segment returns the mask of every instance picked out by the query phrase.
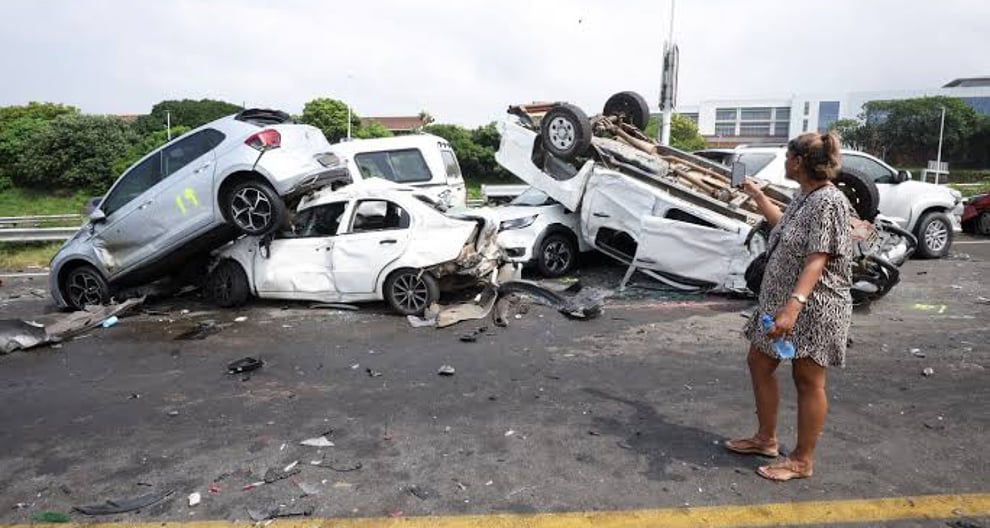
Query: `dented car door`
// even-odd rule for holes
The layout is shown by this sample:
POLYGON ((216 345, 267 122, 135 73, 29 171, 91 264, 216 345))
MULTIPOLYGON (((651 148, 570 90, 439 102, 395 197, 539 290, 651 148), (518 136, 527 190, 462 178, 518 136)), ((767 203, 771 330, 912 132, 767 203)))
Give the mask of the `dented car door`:
POLYGON ((391 201, 383 200, 359 200, 354 206, 348 224, 337 240, 332 251, 334 281, 340 293, 370 293, 375 291, 381 271, 403 254, 408 246, 410 237, 411 218, 409 213, 391 201))
POLYGON ((255 252, 254 275, 259 296, 276 295, 281 298, 290 298, 333 301, 337 296, 337 289, 334 284, 332 270, 332 252, 341 221, 345 216, 347 201, 338 201, 310 208, 300 212, 295 218, 292 231, 272 240, 267 248, 255 252))

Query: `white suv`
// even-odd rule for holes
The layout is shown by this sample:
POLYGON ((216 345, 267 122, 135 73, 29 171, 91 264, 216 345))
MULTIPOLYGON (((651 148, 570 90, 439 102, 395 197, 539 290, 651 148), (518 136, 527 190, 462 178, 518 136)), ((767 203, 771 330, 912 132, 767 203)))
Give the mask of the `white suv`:
MULTIPOLYGON (((843 168, 857 172, 873 182, 877 190, 878 202, 875 206, 883 216, 916 235, 918 242, 917 255, 927 258, 940 258, 946 256, 951 246, 954 231, 961 230, 960 220, 962 214, 961 193, 947 187, 911 180, 910 172, 903 170, 898 171, 881 160, 865 153, 842 149, 843 168)), ((748 176, 796 188, 798 183, 784 179, 785 169, 786 147, 754 147, 732 149, 709 149, 694 153, 730 166, 733 161, 744 164, 748 176)))

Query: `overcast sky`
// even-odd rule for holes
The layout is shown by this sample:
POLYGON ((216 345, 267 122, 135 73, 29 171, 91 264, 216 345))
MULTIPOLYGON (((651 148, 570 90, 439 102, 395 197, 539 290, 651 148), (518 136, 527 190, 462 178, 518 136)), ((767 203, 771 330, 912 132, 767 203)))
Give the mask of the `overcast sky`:
MULTIPOLYGON (((541 100, 568 100, 596 113, 610 93, 632 89, 645 95, 655 109, 658 95, 662 44, 668 33, 670 0, 497 0, 369 0, 332 2, 312 0, 141 0, 2 0, 3 29, 0 33, 0 105, 21 104, 34 100, 67 103, 90 113, 147 114, 154 102, 176 98, 213 98, 298 113, 307 100, 327 96, 349 101, 360 115, 413 115, 426 109, 440 121, 473 126, 498 118, 508 104, 541 100)), ((681 50, 679 104, 695 104, 705 99, 783 97, 795 93, 937 87, 958 76, 990 76, 990 2, 979 0, 898 1, 892 0, 682 0, 676 5, 675 38, 681 50)))

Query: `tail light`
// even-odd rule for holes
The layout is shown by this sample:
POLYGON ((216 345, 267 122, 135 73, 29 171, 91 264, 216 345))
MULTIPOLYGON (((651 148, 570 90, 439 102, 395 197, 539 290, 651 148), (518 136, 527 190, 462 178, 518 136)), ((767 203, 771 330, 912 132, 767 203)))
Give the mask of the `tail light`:
POLYGON ((259 151, 271 150, 272 149, 279 148, 281 144, 281 135, 276 129, 266 129, 252 135, 245 140, 245 144, 259 151))

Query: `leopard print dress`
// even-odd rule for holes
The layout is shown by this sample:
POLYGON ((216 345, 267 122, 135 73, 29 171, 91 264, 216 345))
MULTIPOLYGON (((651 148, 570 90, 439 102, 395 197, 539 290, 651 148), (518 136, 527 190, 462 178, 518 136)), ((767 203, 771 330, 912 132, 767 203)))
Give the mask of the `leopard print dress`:
POLYGON ((812 253, 826 253, 830 256, 821 277, 808 297, 808 301, 798 316, 791 335, 796 351, 795 358, 810 358, 823 367, 844 365, 848 334, 851 322, 852 304, 850 293, 853 245, 849 220, 854 213, 847 199, 839 189, 830 185, 807 194, 799 193, 771 232, 768 242, 768 248, 776 245, 766 264, 759 300, 759 308, 744 326, 744 334, 757 349, 777 359, 770 342, 763 332, 760 317, 764 312, 773 315, 789 300, 803 267, 806 256, 812 253))

